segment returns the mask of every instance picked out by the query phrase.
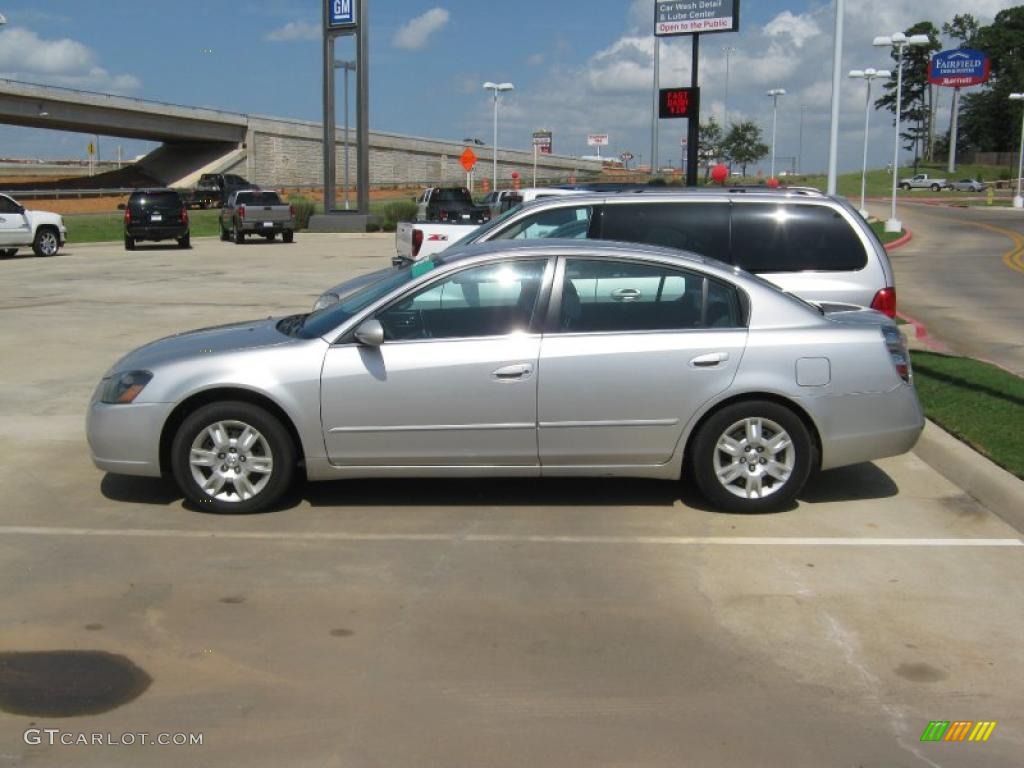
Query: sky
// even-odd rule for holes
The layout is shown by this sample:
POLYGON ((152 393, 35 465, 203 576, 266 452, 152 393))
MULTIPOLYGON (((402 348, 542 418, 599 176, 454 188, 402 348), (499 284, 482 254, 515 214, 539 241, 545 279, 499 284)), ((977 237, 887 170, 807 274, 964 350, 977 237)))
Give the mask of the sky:
MULTIPOLYGON (((481 86, 487 80, 513 82, 517 89, 501 99, 499 146, 528 150, 534 129, 551 129, 555 154, 593 154, 586 144, 587 133, 609 133, 608 155, 628 151, 649 162, 653 67, 653 0, 370 0, 370 125, 373 130, 456 140, 476 136, 491 144, 492 102, 481 86)), ((321 120, 320 0, 0 0, 7 25, 0 28, 0 77, 114 93, 173 103, 312 120, 321 120)), ((727 46, 731 47, 728 118, 756 120, 770 141, 772 107, 766 89, 786 88, 779 110, 776 155, 782 168, 800 151, 800 122, 803 115, 803 170, 813 172, 827 166, 834 4, 816 0, 742 0, 741 32, 702 35, 700 73, 703 115, 724 119, 727 46)), ((872 36, 899 31, 924 18, 940 25, 968 9, 985 24, 1000 10, 1018 3, 1008 0, 942 0, 859 0, 847 3, 842 69, 891 66, 888 50, 871 47, 872 36)), ((0 125, 0 157, 85 158, 88 136, 0 125)), ((865 84, 844 78, 841 93, 840 168, 847 171, 861 167, 865 84)), ((661 87, 690 84, 690 38, 662 38, 661 87)), ((874 113, 868 165, 884 168, 892 148, 891 113, 874 113)), ((686 120, 661 121, 660 162, 678 164, 686 120)), ((100 155, 109 160, 118 144, 130 158, 155 146, 139 141, 103 138, 100 155)), ((947 130, 951 91, 941 89, 939 128, 947 130)))

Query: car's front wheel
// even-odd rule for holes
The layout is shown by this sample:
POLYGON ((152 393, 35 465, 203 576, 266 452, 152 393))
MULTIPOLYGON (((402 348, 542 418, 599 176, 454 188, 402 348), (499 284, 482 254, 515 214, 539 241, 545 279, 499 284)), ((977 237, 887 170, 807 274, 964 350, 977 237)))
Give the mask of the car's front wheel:
POLYGON ((55 255, 59 249, 60 243, 58 232, 54 227, 39 227, 33 243, 33 250, 36 255, 42 257, 49 257, 55 255))
POLYGON ((226 401, 203 406, 187 417, 177 431, 172 446, 172 468, 175 479, 184 496, 200 508, 222 513, 248 513, 262 511, 272 506, 290 486, 295 469, 295 447, 288 432, 277 418, 262 408, 245 402, 226 401))
POLYGON ((807 428, 799 417, 785 406, 770 401, 747 401, 728 406, 713 414, 701 427, 692 446, 694 476, 703 495, 717 507, 730 512, 753 513, 774 511, 788 506, 803 487, 816 461, 814 445, 807 428))

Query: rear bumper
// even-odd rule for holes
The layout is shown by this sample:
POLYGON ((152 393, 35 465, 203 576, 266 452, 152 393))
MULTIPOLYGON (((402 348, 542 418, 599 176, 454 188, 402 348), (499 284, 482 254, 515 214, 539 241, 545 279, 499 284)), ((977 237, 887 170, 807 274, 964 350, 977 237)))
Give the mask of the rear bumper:
POLYGON ((266 222, 261 221, 257 219, 242 221, 239 226, 242 231, 247 234, 257 234, 280 233, 284 231, 289 231, 294 229, 294 222, 291 220, 280 222, 271 222, 271 226, 265 226, 266 222))
POLYGON ((135 225, 130 225, 125 228, 125 236, 140 240, 151 240, 155 241, 180 238, 189 233, 189 225, 177 223, 169 226, 135 225))
POLYGON ((161 473, 159 452, 160 436, 164 423, 174 407, 174 403, 135 403, 128 405, 112 405, 94 401, 89 408, 86 423, 86 433, 92 460, 95 466, 104 471, 116 474, 159 477, 161 473))
POLYGON ((865 393, 821 398, 814 406, 822 444, 821 469, 829 469, 898 455, 911 451, 924 428, 925 418, 913 386, 901 385, 892 391, 884 393, 865 393))

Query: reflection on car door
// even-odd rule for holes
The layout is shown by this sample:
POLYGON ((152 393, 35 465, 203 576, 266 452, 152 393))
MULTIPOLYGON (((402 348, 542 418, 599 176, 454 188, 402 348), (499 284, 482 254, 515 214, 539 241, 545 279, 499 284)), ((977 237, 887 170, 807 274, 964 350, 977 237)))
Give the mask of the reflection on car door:
POLYGON ((463 269, 396 301, 375 315, 385 329, 385 342, 377 349, 349 343, 333 345, 327 353, 322 376, 322 421, 329 460, 336 465, 404 466, 473 465, 537 467, 536 419, 537 375, 540 335, 531 328, 548 259, 531 259, 502 261, 463 269))
POLYGON ((732 383, 748 336, 735 288, 692 271, 638 262, 568 259, 561 265, 554 281, 561 288, 554 328, 548 328, 541 345, 538 408, 538 441, 542 467, 585 465, 652 465, 668 462, 687 422, 701 406, 732 383))

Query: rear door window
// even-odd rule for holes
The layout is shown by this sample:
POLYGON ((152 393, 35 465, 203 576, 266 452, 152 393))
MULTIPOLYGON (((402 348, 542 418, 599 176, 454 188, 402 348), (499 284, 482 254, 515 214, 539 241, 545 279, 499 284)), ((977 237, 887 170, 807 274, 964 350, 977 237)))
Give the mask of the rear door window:
POLYGON ((177 192, 171 191, 160 191, 156 192, 133 195, 130 201, 130 207, 146 209, 150 208, 169 209, 176 209, 181 207, 181 199, 177 192))
POLYGON ((655 245, 680 249, 727 262, 729 251, 729 203, 670 202, 630 204, 609 204, 605 207, 601 235, 602 239, 655 245))
POLYGON ((593 206, 565 206, 546 209, 525 217, 509 226, 490 239, 495 240, 527 240, 547 238, 561 238, 586 239, 594 211, 593 206))
POLYGON ((282 204, 277 193, 271 192, 249 192, 237 194, 236 203, 240 205, 267 206, 281 205, 282 204))
POLYGON ((738 202, 734 204, 732 215, 732 259, 735 264, 753 273, 817 271, 855 271, 866 267, 867 257, 864 245, 855 230, 837 210, 827 206, 800 204, 763 204, 738 202))

